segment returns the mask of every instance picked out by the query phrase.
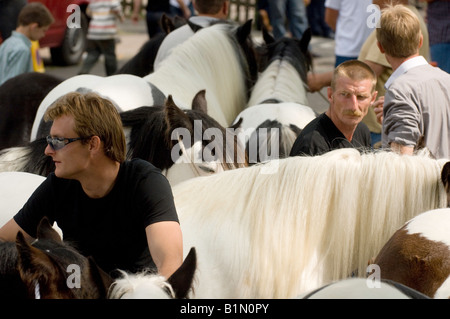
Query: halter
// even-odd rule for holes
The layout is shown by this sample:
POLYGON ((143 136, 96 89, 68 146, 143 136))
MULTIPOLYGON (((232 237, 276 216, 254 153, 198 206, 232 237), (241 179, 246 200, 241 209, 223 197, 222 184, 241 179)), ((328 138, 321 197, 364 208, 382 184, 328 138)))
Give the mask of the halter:
POLYGON ((40 291, 40 287, 39 282, 36 281, 38 280, 36 280, 34 292, 35 294, 35 299, 41 299, 40 291))

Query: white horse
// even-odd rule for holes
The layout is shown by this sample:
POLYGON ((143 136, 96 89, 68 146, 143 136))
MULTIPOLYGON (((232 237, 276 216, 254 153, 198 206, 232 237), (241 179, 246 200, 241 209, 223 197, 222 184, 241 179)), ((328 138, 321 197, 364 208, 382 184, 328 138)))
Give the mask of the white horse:
POLYGON ((266 145, 275 141, 279 143, 278 147, 270 149, 271 153, 270 159, 287 157, 299 133, 310 121, 316 117, 316 113, 309 106, 305 87, 306 75, 311 66, 311 60, 308 50, 311 34, 308 29, 301 40, 292 38, 284 38, 277 41, 264 31, 263 35, 266 43, 262 54, 264 58, 268 59, 268 65, 260 75, 252 90, 251 95, 246 107, 236 118, 234 124, 240 122, 240 127, 243 131, 250 163, 263 162, 267 159, 260 145, 266 145), (278 133, 278 140, 271 141, 270 138, 275 138, 278 133))
POLYGON ((248 99, 248 93, 257 76, 256 59, 252 52, 252 44, 250 38, 251 20, 242 26, 223 23, 199 30, 196 34, 175 49, 171 55, 158 70, 142 78, 131 75, 115 75, 107 77, 103 77, 92 75, 80 75, 67 79, 53 89, 40 104, 32 129, 31 136, 32 141, 38 137, 45 136, 49 132, 40 132, 42 117, 49 105, 62 95, 72 91, 94 91, 114 102, 120 112, 127 111, 142 106, 162 105, 167 95, 172 95, 175 103, 182 108, 189 109, 194 96, 201 90, 206 90, 209 114, 223 126, 227 127, 244 107, 248 99))
MULTIPOLYGON (((45 177, 35 174, 20 172, 0 172, 0 228, 7 222, 20 210, 31 195, 35 190, 45 179, 45 177)), ((56 223, 52 226, 62 238, 62 232, 56 223)))
POLYGON ((381 280, 376 283, 364 278, 349 278, 334 282, 302 295, 298 296, 299 299, 379 299, 429 299, 428 297, 413 289, 395 282, 386 280, 381 280))
POLYGON ((447 195, 441 180, 441 170, 445 162, 422 156, 401 156, 388 152, 361 154, 355 149, 341 149, 314 157, 291 157, 203 178, 196 178, 177 185, 172 189, 182 229, 185 248, 196 247, 198 262, 197 278, 191 298, 291 298, 331 282, 345 278, 356 272, 365 277, 368 261, 375 256, 393 233, 406 221, 424 211, 447 206, 447 195))

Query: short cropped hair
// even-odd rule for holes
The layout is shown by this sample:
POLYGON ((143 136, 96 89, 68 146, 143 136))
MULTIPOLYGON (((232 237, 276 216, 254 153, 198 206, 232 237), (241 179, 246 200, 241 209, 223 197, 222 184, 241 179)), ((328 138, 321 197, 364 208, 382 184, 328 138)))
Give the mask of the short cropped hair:
POLYGON ((33 23, 37 23, 39 27, 45 27, 50 25, 54 22, 54 18, 51 13, 46 6, 41 3, 37 2, 33 2, 25 5, 20 12, 18 18, 18 25, 25 26, 29 25, 33 23))
POLYGON ((356 81, 365 80, 369 79, 372 83, 372 88, 371 92, 375 91, 377 81, 377 77, 375 73, 370 66, 363 62, 358 60, 349 60, 340 64, 335 68, 331 82, 331 87, 334 91, 336 87, 336 83, 338 78, 342 77, 346 77, 356 81))
MULTIPOLYGON (((80 137, 87 138, 94 136, 98 136, 103 143, 105 155, 114 161, 121 163, 125 160, 126 154, 126 141, 120 116, 116 108, 111 101, 91 92, 86 94, 82 94, 77 92, 70 92, 56 100, 47 110, 44 116, 44 121, 52 121, 64 115, 74 116, 75 124, 74 130, 80 137)), ((82 140, 86 144, 87 142, 82 140)))
POLYGON ((230 0, 194 0, 194 5, 197 11, 202 14, 214 14, 218 13, 221 9, 224 3, 230 0))
POLYGON ((421 34, 420 22, 416 14, 404 5, 388 5, 382 12, 380 20, 380 28, 377 28, 376 33, 377 39, 387 54, 395 58, 405 58, 418 53, 421 34))

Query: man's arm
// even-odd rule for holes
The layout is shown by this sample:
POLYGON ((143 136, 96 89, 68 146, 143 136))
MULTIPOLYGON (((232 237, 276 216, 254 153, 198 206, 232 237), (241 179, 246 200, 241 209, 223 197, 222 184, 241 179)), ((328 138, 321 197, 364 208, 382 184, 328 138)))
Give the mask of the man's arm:
POLYGON ((9 221, 0 228, 0 241, 9 241, 11 242, 16 240, 17 233, 20 231, 24 234, 25 238, 28 242, 32 242, 33 238, 29 235, 17 224, 13 218, 12 217, 9 221))
POLYGON ((146 232, 148 244, 152 258, 156 265, 160 274, 167 278, 169 278, 181 265, 183 261, 183 255, 182 232, 179 223, 174 221, 163 221, 154 223, 146 227, 146 232))
POLYGON ((390 147, 394 152, 401 154, 409 155, 413 155, 414 148, 415 147, 402 145, 394 142, 391 142, 390 147))
POLYGON ((336 27, 337 21, 339 15, 339 11, 334 9, 328 8, 326 8, 325 11, 325 21, 334 32, 336 31, 336 27))

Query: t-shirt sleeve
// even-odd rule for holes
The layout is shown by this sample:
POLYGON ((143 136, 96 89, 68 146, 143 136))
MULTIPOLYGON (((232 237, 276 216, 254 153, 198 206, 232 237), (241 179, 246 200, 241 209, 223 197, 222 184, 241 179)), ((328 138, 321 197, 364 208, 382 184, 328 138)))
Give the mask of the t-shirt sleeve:
POLYGON ((341 0, 326 0, 325 3, 325 7, 336 10, 339 10, 341 6, 341 0))
POLYGON ((53 175, 50 175, 33 193, 24 205, 14 217, 15 222, 29 235, 35 238, 38 224, 44 216, 47 216, 51 224, 54 222, 54 218, 51 207, 52 199, 52 188, 51 186, 53 175))
POLYGON ((153 172, 141 180, 138 190, 142 199, 141 204, 141 208, 144 214, 143 219, 145 227, 156 222, 167 221, 174 221, 179 222, 171 187, 166 177, 159 173, 153 172))

